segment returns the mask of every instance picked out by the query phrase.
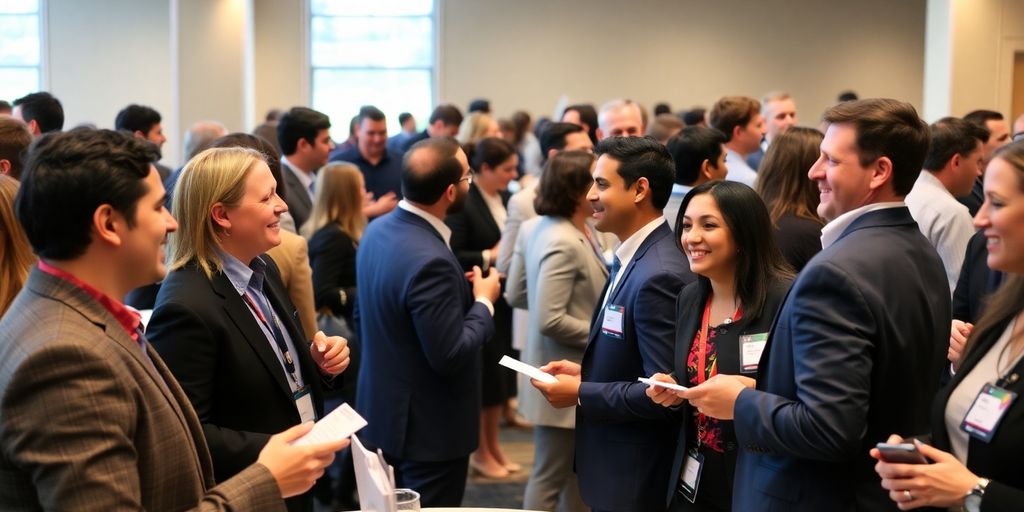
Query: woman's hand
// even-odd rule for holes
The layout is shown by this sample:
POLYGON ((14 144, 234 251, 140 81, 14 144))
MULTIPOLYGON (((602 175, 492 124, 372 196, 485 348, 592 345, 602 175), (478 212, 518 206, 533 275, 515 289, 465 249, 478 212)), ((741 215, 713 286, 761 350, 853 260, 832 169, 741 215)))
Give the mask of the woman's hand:
MULTIPOLYGON (((914 443, 923 455, 934 462, 930 464, 900 464, 883 462, 878 449, 872 449, 869 454, 879 461, 875 466, 876 471, 882 479, 881 486, 889 491, 889 496, 902 511, 925 506, 942 507, 955 507, 962 506, 966 495, 979 481, 979 477, 966 468, 955 456, 915 440, 914 443)), ((903 442, 901 437, 893 435, 888 442, 893 443, 903 442)))

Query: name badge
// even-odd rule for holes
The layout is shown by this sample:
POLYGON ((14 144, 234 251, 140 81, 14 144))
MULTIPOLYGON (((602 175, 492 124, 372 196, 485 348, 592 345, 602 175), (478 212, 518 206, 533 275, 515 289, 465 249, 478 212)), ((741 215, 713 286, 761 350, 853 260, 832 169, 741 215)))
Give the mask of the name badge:
POLYGON ((316 421, 316 417, 309 387, 308 386, 304 386, 294 392, 293 397, 302 422, 312 421, 316 421))
POLYGON ((702 471, 704 456, 694 449, 690 449, 687 453, 682 470, 680 474, 679 491, 689 502, 694 503, 702 471))
POLYGON ((768 333, 760 333, 748 335, 742 335, 739 337, 741 360, 741 372, 746 373, 756 372, 764 349, 767 343, 768 333))
POLYGON ((624 307, 608 304, 604 313, 602 328, 602 332, 607 335, 619 339, 623 339, 623 327, 624 307))
POLYGON ((1017 397, 1016 393, 991 384, 986 384, 976 398, 959 428, 975 438, 985 442, 991 441, 1000 422, 1006 412, 1017 397))

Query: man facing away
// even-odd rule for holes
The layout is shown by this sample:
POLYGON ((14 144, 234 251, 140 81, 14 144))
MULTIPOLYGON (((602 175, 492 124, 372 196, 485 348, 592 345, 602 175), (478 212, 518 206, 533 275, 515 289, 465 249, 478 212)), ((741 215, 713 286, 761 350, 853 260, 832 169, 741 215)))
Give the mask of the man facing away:
POLYGON ((451 231, 444 222, 446 214, 459 211, 468 193, 470 176, 467 157, 452 138, 428 138, 414 145, 405 155, 402 173, 403 198, 396 209, 368 225, 357 253, 357 287, 362 291, 355 311, 363 348, 356 403, 369 424, 359 435, 370 446, 382 449, 389 463, 395 467, 396 485, 420 492, 423 507, 459 507, 465 488, 469 454, 478 447, 481 403, 481 348, 494 332, 493 305, 500 291, 498 272, 492 270, 486 278, 476 266, 471 287, 449 244, 451 231))

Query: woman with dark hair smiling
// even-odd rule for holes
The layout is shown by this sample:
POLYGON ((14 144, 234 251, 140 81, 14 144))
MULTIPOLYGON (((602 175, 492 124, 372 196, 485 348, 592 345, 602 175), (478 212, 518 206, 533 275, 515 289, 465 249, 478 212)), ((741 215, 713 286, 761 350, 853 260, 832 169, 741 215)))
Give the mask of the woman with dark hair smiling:
POLYGON ((792 127, 775 138, 768 149, 760 166, 756 188, 768 209, 774 229, 775 240, 786 259, 798 273, 813 256, 821 250, 821 229, 824 223, 816 212, 820 200, 817 185, 808 178, 808 172, 820 155, 820 145, 823 139, 823 134, 814 128, 792 127))
MULTIPOLYGON (((772 238, 769 215, 765 205, 751 188, 738 182, 711 181, 694 188, 684 198, 676 224, 680 244, 698 280, 684 288, 678 296, 674 372, 669 375, 659 373, 652 376, 653 380, 686 386, 695 386, 720 373, 746 376, 745 382, 751 387, 771 323, 791 284, 792 273, 772 238)), ((731 509, 733 478, 738 448, 732 422, 717 420, 704 415, 686 403, 679 410, 683 418, 676 447, 675 465, 666 498, 671 510, 721 511, 731 509), (687 478, 699 466, 699 482, 687 478)), ((668 408, 684 403, 677 392, 663 387, 650 386, 646 392, 652 400, 668 408)))
MULTIPOLYGON (((922 507, 939 507, 969 511, 1018 511, 1024 509, 1024 476, 1020 463, 1024 450, 1024 407, 1020 398, 1024 391, 1024 307, 1024 143, 1017 142, 997 150, 987 167, 984 178, 984 202, 974 220, 974 226, 982 230, 987 240, 988 267, 1008 274, 1006 280, 990 298, 981 317, 969 335, 960 367, 953 379, 937 396, 932 409, 932 447, 914 440, 918 451, 930 460, 930 464, 903 464, 885 461, 885 455, 873 448, 870 455, 879 460, 874 469, 882 477, 881 485, 902 511, 922 507)), ((905 441, 895 434, 887 441, 897 443, 905 441)))

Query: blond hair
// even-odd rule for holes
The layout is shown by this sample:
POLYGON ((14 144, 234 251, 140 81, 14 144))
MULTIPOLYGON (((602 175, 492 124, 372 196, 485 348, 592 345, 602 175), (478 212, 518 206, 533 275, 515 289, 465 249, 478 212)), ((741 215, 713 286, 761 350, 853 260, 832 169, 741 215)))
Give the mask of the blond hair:
POLYGON ((26 235, 14 213, 14 201, 19 185, 18 181, 5 175, 0 175, 0 316, 2 316, 26 281, 35 258, 26 235))
POLYGON ((459 143, 463 145, 470 144, 475 144, 487 136, 491 126, 495 122, 493 117, 486 113, 477 111, 470 113, 465 117, 459 128, 456 138, 459 143))
POLYGON ((335 224, 355 242, 359 241, 367 224, 367 218, 363 213, 362 174, 355 165, 345 162, 335 162, 327 165, 318 172, 315 185, 315 195, 309 220, 301 227, 301 234, 309 239, 320 229, 329 224, 335 224))
POLYGON ((251 149, 234 147, 230 148, 213 148, 203 151, 190 160, 183 169, 173 197, 172 213, 179 223, 178 231, 169 235, 168 245, 170 270, 176 270, 195 263, 210 278, 222 269, 222 262, 218 250, 221 246, 222 229, 212 220, 211 210, 216 203, 221 203, 229 208, 238 206, 245 193, 246 179, 256 164, 265 162, 263 154, 251 149))

